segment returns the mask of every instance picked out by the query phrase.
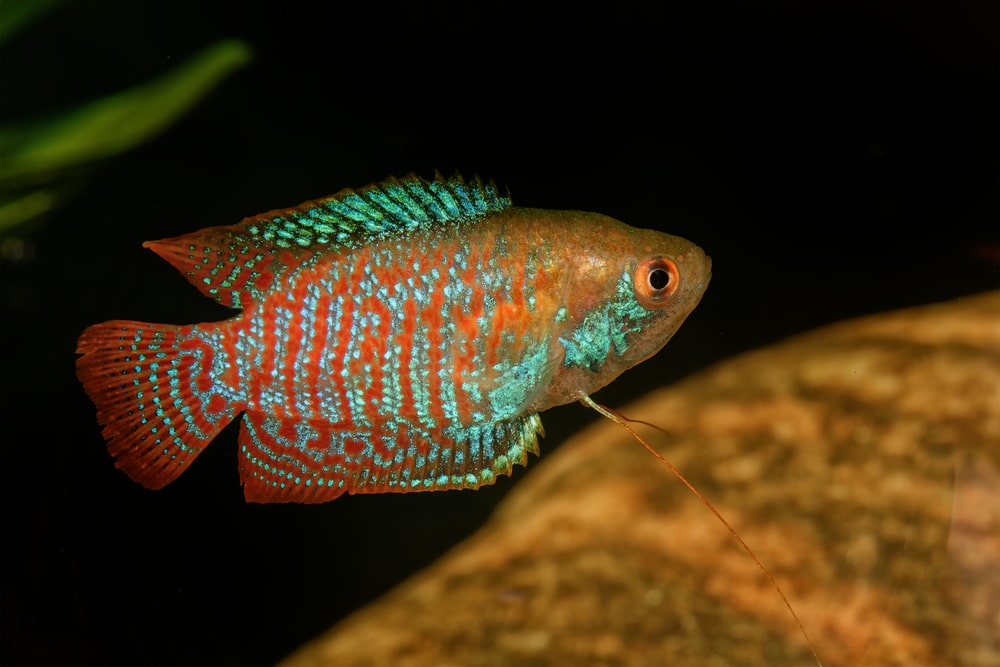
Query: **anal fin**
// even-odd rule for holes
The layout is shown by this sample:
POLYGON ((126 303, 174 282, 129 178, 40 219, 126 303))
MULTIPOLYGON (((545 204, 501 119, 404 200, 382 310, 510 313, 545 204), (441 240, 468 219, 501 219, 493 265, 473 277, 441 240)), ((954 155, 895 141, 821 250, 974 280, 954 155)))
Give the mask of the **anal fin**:
POLYGON ((410 492, 481 487, 495 482, 497 477, 509 474, 515 464, 525 465, 528 452, 538 453, 538 435, 543 434, 540 418, 535 414, 492 424, 477 425, 461 430, 454 436, 439 432, 430 432, 408 423, 393 422, 373 431, 346 430, 309 422, 287 424, 258 413, 246 412, 240 431, 240 473, 246 499, 252 502, 292 502, 315 503, 331 501, 344 493, 410 492))
POLYGON ((336 452, 331 451, 332 440, 330 432, 309 428, 307 424, 284 424, 270 417, 249 411, 244 414, 239 435, 239 471, 246 501, 259 503, 280 502, 321 503, 335 499, 348 490, 345 483, 350 477, 350 466, 347 460, 338 461, 336 452))

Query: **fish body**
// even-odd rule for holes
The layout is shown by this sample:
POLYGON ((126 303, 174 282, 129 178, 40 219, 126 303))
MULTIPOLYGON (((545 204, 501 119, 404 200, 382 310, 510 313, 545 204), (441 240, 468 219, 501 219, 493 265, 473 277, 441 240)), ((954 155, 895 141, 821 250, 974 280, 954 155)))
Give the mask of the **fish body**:
POLYGON ((156 489, 175 479, 221 430, 241 413, 239 468, 246 499, 257 502, 324 502, 345 493, 396 492, 475 487, 493 482, 538 449, 542 410, 587 396, 660 349, 700 300, 710 277, 710 261, 698 247, 679 237, 633 228, 601 214, 517 208, 491 184, 439 176, 430 181, 411 176, 252 217, 239 223, 145 244, 185 274, 203 293, 241 312, 226 321, 183 326, 114 321, 88 327, 79 340, 78 376, 97 407, 111 454, 130 478, 156 489))

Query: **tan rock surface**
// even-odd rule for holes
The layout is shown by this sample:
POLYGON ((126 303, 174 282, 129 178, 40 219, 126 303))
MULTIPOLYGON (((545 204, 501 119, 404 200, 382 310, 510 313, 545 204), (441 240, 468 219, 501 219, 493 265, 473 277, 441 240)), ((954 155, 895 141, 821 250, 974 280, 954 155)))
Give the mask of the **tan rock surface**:
MULTIPOLYGON (((728 518, 786 591, 825 665, 1000 665, 1000 292, 838 324, 728 361, 672 387, 653 392, 622 412, 666 426, 669 437, 638 427, 728 518)), ((366 665, 423 666, 566 665, 815 665, 792 618, 759 570, 705 507, 618 426, 604 421, 573 438, 551 456, 543 456, 481 531, 423 572, 287 658, 286 667, 366 665)))

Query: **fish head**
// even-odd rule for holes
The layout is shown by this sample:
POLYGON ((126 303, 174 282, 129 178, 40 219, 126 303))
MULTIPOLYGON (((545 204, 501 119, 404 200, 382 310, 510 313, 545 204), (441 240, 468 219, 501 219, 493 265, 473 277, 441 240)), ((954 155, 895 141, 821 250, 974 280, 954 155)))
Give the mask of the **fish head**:
POLYGON ((623 372, 656 354, 670 339, 701 300, 711 277, 711 261, 701 248, 686 239, 653 230, 638 229, 599 214, 581 214, 571 233, 566 235, 565 278, 562 302, 562 318, 549 352, 553 367, 544 391, 534 398, 532 409, 539 410, 575 401, 609 384, 623 372))

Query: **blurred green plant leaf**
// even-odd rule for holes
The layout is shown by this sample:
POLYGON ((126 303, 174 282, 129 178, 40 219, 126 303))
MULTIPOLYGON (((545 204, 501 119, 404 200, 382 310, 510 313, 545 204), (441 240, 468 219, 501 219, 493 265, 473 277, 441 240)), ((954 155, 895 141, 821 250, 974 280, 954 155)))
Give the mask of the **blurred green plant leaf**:
POLYGON ((60 4, 62 0, 0 0, 0 43, 4 40, 43 16, 60 4))
POLYGON ((250 60, 250 48, 241 41, 227 41, 215 45, 158 79, 84 105, 72 111, 40 121, 19 126, 0 129, 0 153, 3 157, 0 179, 29 177, 44 172, 75 166, 124 151, 148 139, 163 129, 201 98, 220 80, 250 60))
POLYGON ((63 172, 125 151, 151 138, 176 120, 231 72, 249 62, 252 53, 245 42, 233 40, 215 44, 158 79, 86 104, 64 113, 14 126, 0 128, 0 231, 46 213, 60 203, 74 188, 71 184, 59 182, 63 172))

